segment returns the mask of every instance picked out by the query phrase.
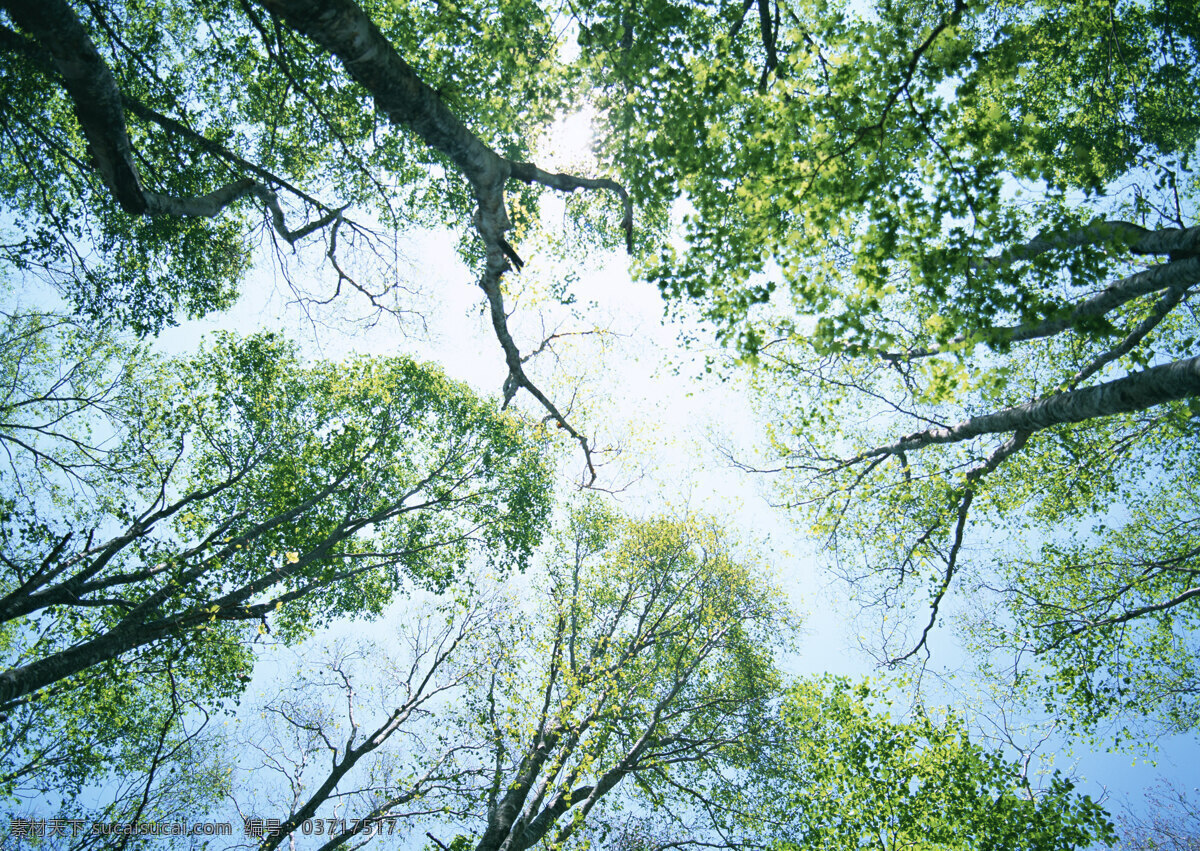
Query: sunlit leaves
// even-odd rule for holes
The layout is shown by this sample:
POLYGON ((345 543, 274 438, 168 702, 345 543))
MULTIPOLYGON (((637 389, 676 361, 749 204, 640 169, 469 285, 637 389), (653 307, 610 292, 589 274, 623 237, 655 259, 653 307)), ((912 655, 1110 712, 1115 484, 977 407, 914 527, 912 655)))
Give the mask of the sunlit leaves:
POLYGON ((896 721, 865 687, 834 678, 795 684, 781 706, 781 742, 762 756, 765 780, 758 814, 764 829, 786 848, 856 849, 879 842, 884 848, 911 844, 940 849, 1018 848, 1031 849, 1068 849, 1112 839, 1112 827, 1102 809, 1088 797, 1076 794, 1071 783, 1056 775, 1037 793, 1019 766, 969 741, 960 719, 949 717, 939 721, 919 712, 910 720, 896 721))
MULTIPOLYGON (((74 741, 81 735, 55 706, 71 694, 107 737, 85 746, 99 755, 155 735, 154 722, 174 730, 185 711, 207 712, 240 692, 253 662, 252 641, 270 632, 295 641, 332 618, 374 616, 411 582, 443 589, 474 553, 498 570, 523 569, 540 539, 549 499, 545 467, 522 422, 484 402, 437 371, 403 358, 356 360, 343 366, 301 363, 294 347, 272 334, 240 339, 225 335, 190 357, 168 362, 115 344, 87 350, 105 359, 74 372, 76 404, 94 396, 98 415, 110 409, 108 445, 85 454, 105 475, 73 475, 88 419, 67 415, 38 439, 39 464, 60 463, 51 476, 19 464, 5 481, 1 541, 5 550, 0 613, 13 628, 4 631, 4 709, 20 712, 26 751, 40 747, 30 732, 44 727, 74 741), (122 709, 120 696, 145 702, 151 720, 122 709), (136 358, 124 368, 110 362, 121 353, 136 358), (64 483, 72 499, 57 498, 64 483)), ((56 379, 19 340, 5 350, 11 374, 24 373, 5 405, 37 414, 37 386, 56 379)), ((70 333, 72 325, 26 319, 26 336, 70 333)), ((85 766, 69 757, 83 780, 98 768, 100 756, 85 766)), ((34 776, 49 777, 35 761, 34 776)))

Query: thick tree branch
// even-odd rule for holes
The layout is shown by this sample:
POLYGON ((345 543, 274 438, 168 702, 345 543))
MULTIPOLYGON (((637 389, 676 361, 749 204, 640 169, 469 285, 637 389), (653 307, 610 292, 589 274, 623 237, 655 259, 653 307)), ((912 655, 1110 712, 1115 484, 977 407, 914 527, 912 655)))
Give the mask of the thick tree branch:
POLYGON ((986 434, 1026 431, 1031 433, 1059 425, 1081 422, 1095 418, 1139 411, 1164 403, 1200 396, 1200 356, 1158 366, 1092 387, 1065 392, 988 414, 970 418, 948 427, 928 429, 910 434, 891 444, 873 448, 840 463, 837 467, 849 467, 868 459, 922 449, 930 445, 956 443, 986 434))
POLYGON ((509 834, 519 815, 526 798, 543 765, 553 752, 559 737, 559 732, 555 730, 537 738, 532 744, 531 750, 524 757, 515 778, 489 818, 488 824, 477 845, 478 849, 497 849, 509 834))
MULTIPOLYGON (((390 503, 364 516, 346 516, 296 561, 284 564, 264 573, 249 576, 217 597, 194 599, 182 611, 163 611, 161 607, 183 588, 195 587, 206 574, 245 545, 304 514, 344 486, 356 469, 350 465, 308 500, 251 526, 240 534, 221 541, 220 548, 197 561, 144 598, 107 631, 19 667, 0 672, 0 711, 20 698, 104 660, 115 659, 125 653, 216 620, 237 622, 262 619, 280 607, 319 590, 375 569, 378 565, 368 557, 364 565, 312 574, 314 566, 325 563, 336 547, 365 527, 376 525, 402 514, 426 510, 441 502, 452 504, 457 500, 452 492, 434 502, 411 503, 411 498, 422 491, 438 474, 437 469, 390 503)), ((416 548, 389 553, 389 558, 396 561, 415 553, 464 540, 467 534, 453 538, 435 540, 416 548)))
POLYGON ((185 138, 206 152, 226 161, 244 171, 257 175, 263 183, 280 187, 314 207, 328 213, 333 209, 292 184, 280 176, 246 159, 188 126, 151 108, 139 100, 124 94, 122 99, 125 109, 142 119, 154 123, 170 134, 185 138))
POLYGON ((769 4, 771 0, 758 0, 760 19, 761 38, 765 54, 764 64, 759 84, 759 91, 765 93, 770 74, 774 71, 778 63, 776 47, 776 39, 780 22, 780 15, 778 1, 775 6, 774 18, 772 19, 769 4))
POLYGON ((756 0, 743 0, 741 12, 737 17, 729 31, 728 38, 731 42, 734 40, 744 24, 746 16, 750 8, 755 4, 756 0))
POLYGON ((17 25, 32 35, 48 52, 69 96, 101 177, 123 209, 133 215, 148 213, 148 205, 125 127, 120 93, 113 75, 70 6, 63 0, 3 0, 3 5, 17 25))
POLYGON ((1078 324, 1081 320, 1102 317, 1110 311, 1139 297, 1168 288, 1186 290, 1200 282, 1200 258, 1192 258, 1160 264, 1115 282, 1100 293, 1079 303, 1064 317, 1037 323, 1029 323, 1009 329, 993 329, 1003 335, 998 338, 1011 343, 1021 342, 1052 336, 1078 324))
MULTIPOLYGON (((198 199, 175 199, 168 196, 156 196, 160 199, 158 209, 146 211, 151 214, 215 216, 231 203, 247 194, 256 195, 268 208, 276 232, 291 244, 337 220, 346 207, 336 209, 328 206, 274 173, 246 159, 183 123, 159 112, 134 97, 121 93, 121 102, 125 110, 160 127, 171 135, 188 140, 204 151, 225 161, 241 170, 257 175, 262 182, 241 180, 198 199), (295 231, 287 230, 283 212, 270 185, 279 186, 327 215, 295 231)), ((65 85, 64 80, 55 64, 53 55, 38 44, 0 25, 0 49, 20 53, 38 67, 41 72, 65 85)))
MULTIPOLYGON (((1053 336, 1074 327, 1082 321, 1103 317, 1111 311, 1137 298, 1166 289, 1186 291, 1200 282, 1200 256, 1186 258, 1156 265, 1112 283, 1101 292, 1062 311, 1062 315, 1041 321, 1014 326, 987 329, 987 337, 1006 344, 1020 343, 1053 336)), ((892 364, 943 354, 949 347, 942 347, 898 352, 884 352, 878 355, 892 364)), ((953 339, 949 345, 954 346, 976 339, 978 335, 963 335, 953 339)))
POLYGON ((1122 624, 1140 618, 1145 615, 1168 610, 1200 596, 1200 587, 1192 587, 1169 599, 1135 608, 1113 616, 1097 620, 1089 620, 1075 626, 1062 638, 1040 649, 1036 652, 1045 652, 1056 649, 1068 638, 1082 634, 1089 631, 1122 624))
POLYGON ((1098 246, 1127 251, 1137 255, 1177 255, 1181 257, 1194 256, 1200 249, 1200 228, 1149 230, 1133 223, 1113 220, 1094 223, 1078 230, 1065 233, 1042 233, 1025 243, 1009 249, 997 256, 974 261, 971 268, 986 269, 1003 268, 1017 262, 1030 260, 1051 250, 1063 250, 1085 246, 1098 246))
MULTIPOLYGON (((294 232, 287 228, 275 193, 265 184, 244 177, 202 196, 182 197, 149 191, 144 187, 126 127, 124 108, 126 102, 111 72, 77 16, 64 0, 2 0, 2 4, 18 26, 30 33, 47 55, 39 56, 6 29, 2 46, 21 51, 44 70, 50 66, 70 98, 96 169, 122 209, 130 215, 159 215, 189 217, 214 217, 248 194, 259 198, 271 213, 273 227, 290 244, 340 218, 342 210, 329 210, 324 217, 294 232)), ((204 138, 167 118, 173 132, 183 131, 194 141, 204 138)), ((140 105, 138 111, 162 126, 164 117, 140 105)), ((210 150, 214 143, 203 145, 210 150)))

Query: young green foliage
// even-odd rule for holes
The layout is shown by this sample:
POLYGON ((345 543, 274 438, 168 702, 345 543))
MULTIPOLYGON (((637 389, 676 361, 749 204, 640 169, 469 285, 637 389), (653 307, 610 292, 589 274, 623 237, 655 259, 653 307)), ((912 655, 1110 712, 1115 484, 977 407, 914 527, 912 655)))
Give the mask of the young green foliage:
MULTIPOLYGON (((17 765, 55 734, 84 748, 66 766, 76 786, 102 765, 88 754, 112 753, 153 735, 156 714, 190 705, 206 711, 239 694, 253 664, 253 638, 270 630, 293 642, 333 619, 375 616, 411 583, 441 589, 477 554, 498 570, 523 569, 540 538, 549 498, 546 467, 522 423, 481 400, 434 369, 400 358, 354 360, 342 367, 301 364, 292 345, 273 335, 239 339, 222 335, 211 347, 174 362, 143 356, 123 370, 95 369, 122 386, 108 398, 120 402, 102 458, 105 473, 62 499, 42 475, 5 481, 0 602, 5 669, 0 675, 0 707, 27 736, 9 754, 17 765), (77 722, 86 716, 101 736, 93 747, 77 722)), ((70 457, 78 448, 68 432, 59 444, 42 443, 47 457, 70 457)), ((6 403, 17 419, 39 411, 11 398, 6 403)))
MULTIPOLYGON (((827 2, 762 2, 759 33, 747 18, 755 4, 680 13, 674 24, 705 20, 713 33, 722 14, 727 28, 706 48, 649 58, 621 80, 612 72, 607 91, 628 86, 632 105, 662 118, 621 125, 610 111, 608 139, 629 138, 634 161, 604 149, 633 185, 655 189, 659 204, 686 196, 683 240, 646 252, 644 269, 669 298, 697 303, 741 362, 757 368, 763 406, 772 416, 770 445, 780 493, 827 542, 835 569, 852 580, 859 603, 881 613, 882 659, 892 664, 922 656, 958 585, 1005 587, 1017 633, 1075 686, 1047 688, 1054 704, 1097 722, 1096 708, 1071 707, 1089 677, 1109 664, 1103 649, 1114 633, 1085 595, 1066 601, 1046 584, 1025 581, 1012 554, 1069 529, 1089 548, 1088 530, 1112 510, 1138 518, 1125 537, 1148 541, 1158 529, 1191 528, 1190 508, 1148 497, 1193 461, 1195 400, 1200 396, 1193 291, 1200 282, 1200 230, 1195 227, 1200 112, 1185 94, 1198 80, 1200 42, 1195 5, 1159 2, 999 4, 878 2, 867 10, 827 2), (1042 629, 1066 605, 1073 634, 1060 640, 1042 629), (982 526, 995 529, 981 558, 982 526)), ((1162 649, 1191 630, 1195 557, 1186 544, 1171 549, 1172 569, 1133 586, 1112 608, 1160 633, 1162 649)), ((1180 714, 1158 695, 1194 688, 1186 643, 1117 676, 1144 683, 1110 704, 1150 716, 1180 714)), ((1102 585, 1105 558, 1074 557, 1079 592, 1102 585)), ((603 66, 622 68, 613 45, 603 66)))
POLYGON ((574 514, 557 544, 530 620, 514 624, 495 647, 496 673, 470 697, 462 733, 481 747, 485 782, 470 810, 484 817, 456 829, 476 836, 477 849, 579 846, 611 828, 625 798, 644 794, 659 807, 686 803, 688 779, 714 771, 725 753, 753 746, 764 714, 780 683, 773 656, 790 623, 787 611, 757 568, 736 557, 727 536, 711 522, 699 519, 627 521, 590 502, 574 514))
POLYGON ((1079 849, 1114 839, 1113 827, 1097 803, 1074 792, 1072 783, 1056 774, 1037 791, 1018 765, 970 742, 962 723, 952 717, 938 723, 922 713, 908 721, 895 721, 874 700, 869 689, 837 678, 798 683, 789 690, 780 710, 780 741, 763 756, 763 777, 748 784, 759 796, 752 824, 781 849, 886 849, 914 844, 933 849, 1079 849))

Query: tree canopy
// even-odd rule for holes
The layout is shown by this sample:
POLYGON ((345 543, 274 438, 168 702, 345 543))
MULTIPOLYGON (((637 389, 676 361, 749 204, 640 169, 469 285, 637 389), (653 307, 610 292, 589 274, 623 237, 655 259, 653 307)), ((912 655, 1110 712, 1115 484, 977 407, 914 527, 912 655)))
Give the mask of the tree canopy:
MULTIPOLYGON (((818 535, 859 602, 880 615, 872 650, 885 665, 921 664, 960 592, 984 601, 963 634, 980 654, 1009 653, 1014 677, 1052 710, 1092 733, 1114 719, 1183 731, 1196 727, 1196 433, 1200 375, 1194 293, 1200 274, 1196 157, 1200 131, 1200 10, 1194 0, 1028 2, 749 0, 559 3, 512 0, 0 0, 0 272, 55 287, 75 313, 6 312, 0 347, 4 586, 0 709, 16 718, 9 789, 40 770, 76 789, 111 755, 150 752, 151 781, 163 754, 193 753, 201 734, 170 719, 237 696, 260 629, 294 642, 334 619, 378 612, 411 582, 443 590, 481 553, 505 568, 529 563, 552 502, 540 431, 503 411, 521 397, 583 453, 585 486, 599 484, 595 442, 571 406, 538 385, 530 361, 548 345, 514 334, 510 305, 547 196, 566 198, 562 243, 581 255, 621 249, 679 312, 698 310, 730 354, 725 368, 752 374, 770 459, 733 461, 771 476, 777 498, 818 535), (125 340, 233 305, 261 252, 274 249, 306 305, 357 298, 379 313, 402 312, 398 236, 428 226, 457 232, 506 368, 498 407, 405 357, 307 365, 279 336, 224 337, 192 356, 164 362, 125 340), (588 174, 560 174, 539 164, 543 137, 560 116, 590 114, 596 137, 588 174), (70 753, 42 732, 71 729, 70 753)), ((673 781, 669 755, 710 739, 729 745, 748 708, 772 716, 774 600, 723 548, 719 532, 674 520, 632 522, 598 512, 574 531, 574 556, 549 570, 535 635, 516 630, 496 656, 516 676, 470 693, 479 748, 496 757, 455 777, 489 776, 484 825, 458 826, 483 849, 574 841, 600 796, 627 779, 657 808, 673 781), (575 645, 684 678, 639 680, 619 697, 575 645), (692 615, 662 634, 680 604, 692 615)), ((965 741, 953 722, 874 723, 840 685, 830 697, 791 690, 784 727, 815 700, 876 739, 909 744, 1000 803, 991 811, 1069 845, 1108 835, 1099 814, 1062 784, 1021 797, 1008 766, 965 741)), ((809 838, 888 828, 820 817, 787 828, 809 838)), ((913 768, 912 806, 963 836, 913 768)), ((710 762, 679 758, 728 779, 750 762, 710 762)), ((893 758, 912 768, 903 747, 857 767, 868 774, 893 758)), ((659 840, 630 828, 621 838, 633 847, 659 840)))
POLYGON ((178 361, 164 361, 113 343, 85 346, 87 356, 109 355, 58 373, 48 367, 79 347, 76 324, 19 314, 8 317, 3 358, 10 376, 0 437, 16 475, 4 480, 2 617, 5 670, 0 676, 0 709, 13 721, 6 749, 15 767, 6 782, 54 771, 62 791, 75 788, 103 765, 104 748, 138 748, 125 733, 144 735, 183 720, 185 704, 207 713, 241 692, 253 662, 252 641, 268 632, 296 642, 333 618, 373 617, 410 585, 444 588, 471 559, 484 558, 499 571, 524 568, 538 542, 549 506, 544 459, 524 426, 432 369, 400 357, 308 366, 278 337, 220 338, 213 346, 178 361), (110 429, 104 441, 89 439, 88 426, 110 429))
POLYGON ((1075 849, 1113 836, 1103 810, 1057 774, 1043 789, 998 753, 975 746, 955 719, 898 721, 870 697, 868 687, 834 679, 790 681, 774 666, 774 654, 797 624, 757 566, 739 561, 733 541, 710 519, 628 521, 592 502, 573 514, 547 551, 531 602, 459 599, 402 630, 402 656, 376 645, 335 645, 320 663, 302 662, 293 685, 267 702, 248 749, 286 780, 274 795, 259 788, 261 774, 246 772, 247 788, 234 791, 242 812, 280 826, 262 837, 264 849, 293 842, 327 849, 380 836, 426 835, 440 849, 615 848, 895 848, 914 841, 938 848, 1075 849))
POLYGON ((998 597, 1005 613, 977 631, 978 644, 1043 660, 1042 699, 1087 727, 1127 712, 1180 729, 1193 725, 1195 590, 1193 483, 1195 407, 1200 381, 1192 291, 1200 279, 1195 217, 1198 182, 1193 166, 1200 120, 1175 83, 1194 78, 1197 67, 1196 9, 1170 4, 1115 4, 1103 11, 1084 3, 933 7, 881 4, 875 16, 794 23, 809 36, 726 141, 703 161, 730 165, 702 171, 688 250, 653 267, 670 294, 698 299, 745 358, 759 364, 764 406, 776 416, 770 439, 782 500, 801 511, 830 543, 836 569, 851 581, 863 605, 881 613, 875 652, 889 664, 928 658, 930 635, 960 585, 998 597), (727 244, 749 246, 752 256, 729 259, 727 244))

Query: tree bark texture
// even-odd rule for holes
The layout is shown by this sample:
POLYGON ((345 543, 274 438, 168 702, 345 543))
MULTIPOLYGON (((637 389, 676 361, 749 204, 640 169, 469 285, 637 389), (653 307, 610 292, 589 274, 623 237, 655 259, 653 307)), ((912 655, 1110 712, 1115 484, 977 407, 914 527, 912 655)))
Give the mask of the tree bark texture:
POLYGON ((150 210, 134 159, 132 147, 127 133, 120 91, 108 66, 91 40, 82 24, 65 0, 0 0, 16 24, 35 38, 52 57, 54 65, 69 96, 99 173, 123 210, 132 215, 144 214, 150 210))
POLYGON ((963 421, 947 428, 930 429, 908 435, 895 443, 863 454, 858 460, 922 448, 929 445, 958 442, 986 434, 1036 431, 1059 425, 1082 422, 1090 419, 1140 411, 1160 404, 1200 396, 1200 356, 1155 367, 1095 386, 1062 393, 963 421))

